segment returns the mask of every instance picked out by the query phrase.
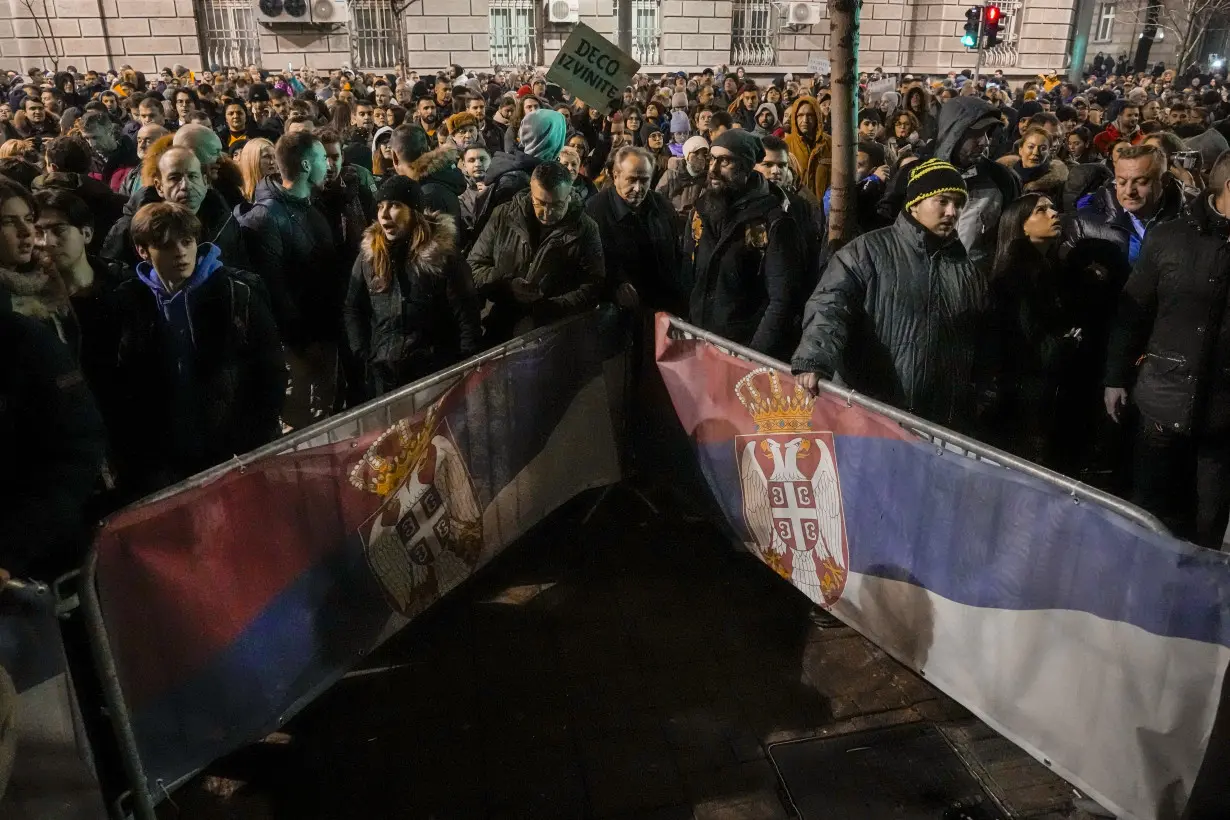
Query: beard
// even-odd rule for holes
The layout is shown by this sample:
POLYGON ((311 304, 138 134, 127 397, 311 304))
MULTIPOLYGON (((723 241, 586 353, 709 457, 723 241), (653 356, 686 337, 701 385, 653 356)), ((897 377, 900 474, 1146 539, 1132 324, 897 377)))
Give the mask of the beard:
MULTIPOLYGON (((699 196, 696 202, 696 209, 710 225, 718 226, 724 223, 731 209, 735 196, 734 192, 724 178, 720 187, 707 187, 699 196)), ((715 179, 711 174, 709 180, 715 179)))

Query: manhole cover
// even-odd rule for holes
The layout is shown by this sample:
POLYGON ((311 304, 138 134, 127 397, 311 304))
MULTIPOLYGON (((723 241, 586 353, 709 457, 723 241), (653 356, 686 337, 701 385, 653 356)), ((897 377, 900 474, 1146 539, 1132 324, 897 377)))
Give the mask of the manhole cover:
POLYGON ((799 817, 808 820, 837 817, 851 820, 1007 820, 941 733, 933 725, 915 724, 831 737, 773 744, 768 751, 799 817))

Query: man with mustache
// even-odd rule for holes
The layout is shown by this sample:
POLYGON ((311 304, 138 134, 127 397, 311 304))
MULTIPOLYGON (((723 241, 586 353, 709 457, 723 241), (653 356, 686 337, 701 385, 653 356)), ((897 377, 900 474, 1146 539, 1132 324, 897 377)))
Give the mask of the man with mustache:
POLYGON ((797 318, 802 299, 799 287, 804 280, 804 244, 797 222, 788 216, 780 196, 754 167, 765 156, 761 139, 739 128, 723 132, 712 143, 706 189, 699 198, 684 240, 684 286, 690 290, 690 321, 727 339, 779 358, 787 355, 797 339, 797 318))
POLYGON ((843 385, 957 430, 970 428, 976 394, 974 365, 981 319, 987 310, 988 283, 967 255, 956 228, 969 196, 963 175, 952 164, 935 158, 909 166, 904 208, 892 226, 861 235, 840 249, 831 259, 805 309, 802 340, 791 361, 800 384, 816 395, 819 380, 838 377, 843 385))

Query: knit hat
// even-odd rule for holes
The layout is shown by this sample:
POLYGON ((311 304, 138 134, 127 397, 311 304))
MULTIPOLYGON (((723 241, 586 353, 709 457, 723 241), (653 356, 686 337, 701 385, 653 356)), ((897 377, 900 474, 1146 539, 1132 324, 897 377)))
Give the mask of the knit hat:
POLYGON ((690 133, 692 129, 688 115, 682 111, 676 111, 671 115, 670 126, 671 133, 690 133))
POLYGON ((733 155, 743 160, 749 165, 755 165, 764 158, 764 150, 760 139, 749 132, 741 129, 731 129, 724 132, 714 140, 712 144, 713 148, 721 147, 729 151, 733 155))
POLYGON ((532 94, 532 89, 530 85, 523 85, 517 90, 516 95, 518 98, 522 98, 531 94, 532 94))
POLYGON ((1021 120, 1027 120, 1035 114, 1042 112, 1042 105, 1038 102, 1033 100, 1029 100, 1022 103, 1018 109, 1018 118, 1021 120))
POLYGON ((688 106, 688 99, 685 92, 679 91, 681 92, 675 92, 671 97, 670 104, 672 108, 686 109, 688 106))
POLYGON ((559 150, 564 146, 567 133, 567 123, 563 115, 553 109, 539 109, 529 114, 522 120, 518 134, 519 141, 524 152, 539 159, 550 161, 557 159, 559 150))
POLYGON ((401 175, 395 175, 386 179, 379 188, 375 197, 376 204, 387 201, 397 202, 405 205, 416 211, 424 209, 425 202, 421 186, 415 181, 401 175))
POLYGON ((960 172, 948 162, 934 158, 910 166, 906 191, 906 200, 903 208, 907 210, 927 198, 946 192, 959 192, 968 197, 968 189, 960 172))
POLYGON ((682 152, 685 159, 698 150, 708 150, 709 144, 705 138, 701 136, 693 136, 684 142, 682 152))
POLYGON ((465 128, 473 127, 478 128, 478 122, 476 118, 467 112, 462 112, 451 115, 445 122, 447 134, 452 135, 465 128))

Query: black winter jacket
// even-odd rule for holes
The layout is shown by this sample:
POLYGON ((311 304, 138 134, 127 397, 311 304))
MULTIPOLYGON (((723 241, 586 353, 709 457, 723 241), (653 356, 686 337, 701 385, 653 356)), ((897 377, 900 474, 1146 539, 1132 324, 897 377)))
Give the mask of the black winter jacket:
POLYGON ((88 525, 82 513, 101 472, 106 441, 102 420, 90 392, 67 347, 38 321, 12 312, 0 304, 0 348, 6 352, 0 359, 0 452, 5 453, 0 471, 0 566, 18 577, 29 577, 48 582, 79 565, 88 545, 88 525))
POLYGON ((728 214, 718 223, 710 194, 701 195, 684 238, 684 281, 690 293, 689 313, 691 322, 737 343, 780 358, 788 356, 798 337, 797 319, 805 285, 804 242, 797 222, 784 211, 781 196, 759 173, 753 172, 749 181, 749 189, 728 205, 728 214))
POLYGON ((257 185, 252 206, 241 210, 240 222, 254 271, 263 278, 267 286, 278 327, 287 346, 298 351, 312 343, 335 341, 339 335, 341 304, 344 295, 346 278, 339 267, 332 231, 324 215, 309 200, 293 197, 282 187, 266 179, 257 185))
POLYGON ((273 440, 280 433, 279 416, 285 393, 286 375, 280 340, 262 287, 253 276, 222 267, 188 295, 194 352, 190 374, 177 373, 169 351, 172 347, 155 296, 140 278, 125 279, 114 292, 114 346, 107 352, 106 370, 96 382, 99 402, 111 437, 112 453, 122 494, 131 501, 273 440))
POLYGON ((314 202, 331 227, 334 245, 340 253, 339 272, 348 275, 359 255, 364 233, 375 218, 375 205, 373 193, 361 180, 357 170, 354 166, 344 166, 339 181, 326 187, 316 195, 314 202))
POLYGON ((420 183, 427 208, 450 216, 458 228, 462 229, 460 197, 467 189, 466 179, 456 164, 460 152, 450 144, 425 153, 412 163, 412 174, 420 183))
POLYGON ((682 289, 678 276, 679 237, 675 213, 669 201, 657 191, 649 191, 638 212, 632 211, 612 186, 607 186, 586 203, 586 212, 598 226, 602 240, 604 264, 609 292, 627 281, 637 290, 642 308, 653 310, 665 310, 677 313, 683 308, 682 289))
MULTIPOLYGON (((219 246, 224 264, 239 269, 250 269, 251 265, 246 244, 241 233, 239 220, 218 192, 211 188, 207 193, 196 215, 202 224, 201 242, 219 246)), ((132 217, 143 205, 163 201, 153 185, 136 190, 124 208, 124 214, 107 233, 100 252, 101 256, 121 262, 131 271, 141 260, 132 243, 130 229, 132 217)))
POLYGON ((364 236, 361 256, 356 260, 343 310, 347 343, 352 356, 365 367, 367 398, 374 398, 444 368, 478 352, 481 344, 480 306, 468 264, 457 248, 457 230, 451 219, 432 210, 423 213, 431 232, 423 247, 411 256, 406 240, 390 250, 394 275, 386 290, 373 292, 373 242, 378 240, 379 225, 373 225, 364 236))
POLYGON ((486 188, 477 198, 474 211, 474 237, 478 236, 498 207, 510 201, 519 193, 529 188, 531 173, 543 161, 535 157, 519 151, 512 153, 502 153, 494 156, 484 177, 486 188))
POLYGON ((496 210, 470 251, 469 261, 479 293, 494 304, 484 321, 489 343, 500 343, 518 334, 594 307, 604 286, 605 271, 600 232, 593 220, 585 214, 578 200, 573 199, 564 218, 550 227, 541 225, 535 216, 529 191, 525 190, 496 210), (541 298, 529 303, 515 301, 511 287, 513 279, 522 279, 541 294, 541 298))
POLYGON ((851 388, 942 424, 966 427, 973 415, 976 392, 975 358, 986 327, 989 291, 984 277, 971 262, 956 234, 941 242, 903 212, 892 226, 859 236, 832 256, 805 310, 802 340, 791 361, 794 372, 816 372, 827 378, 836 374, 851 388))
POLYGON ((1135 380, 1133 401, 1144 417, 1176 433, 1223 433, 1230 429, 1230 318, 1227 314, 1227 295, 1230 285, 1230 222, 1215 210, 1207 195, 1195 203, 1189 215, 1157 227, 1148 234, 1139 259, 1123 289, 1107 355, 1105 385, 1129 388, 1135 380), (1135 364, 1144 355, 1138 371, 1135 364))

